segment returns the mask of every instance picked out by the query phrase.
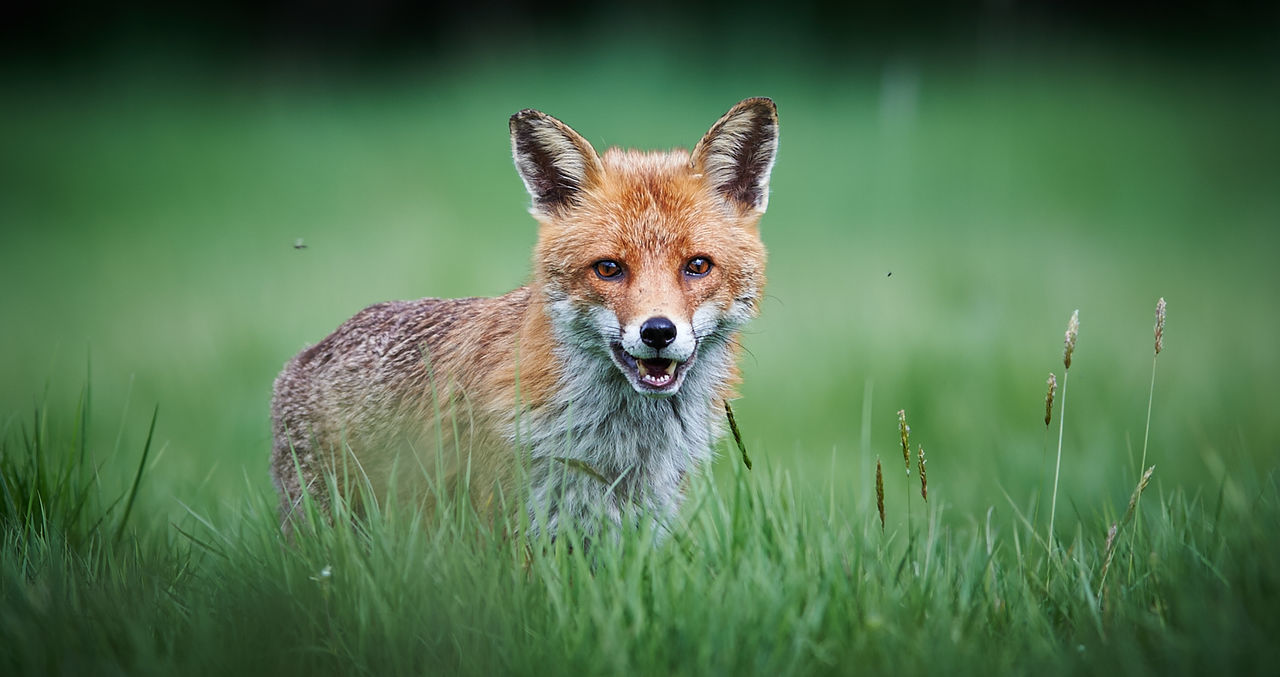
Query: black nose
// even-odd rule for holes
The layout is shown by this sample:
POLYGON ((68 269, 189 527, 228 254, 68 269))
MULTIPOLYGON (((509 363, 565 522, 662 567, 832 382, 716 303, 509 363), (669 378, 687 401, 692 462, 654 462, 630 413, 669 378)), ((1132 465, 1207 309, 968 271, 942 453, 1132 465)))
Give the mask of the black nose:
POLYGON ((677 330, 675 326, 669 319, 660 316, 647 319, 641 326, 640 335, 643 343, 653 348, 660 350, 671 344, 676 338, 677 330))

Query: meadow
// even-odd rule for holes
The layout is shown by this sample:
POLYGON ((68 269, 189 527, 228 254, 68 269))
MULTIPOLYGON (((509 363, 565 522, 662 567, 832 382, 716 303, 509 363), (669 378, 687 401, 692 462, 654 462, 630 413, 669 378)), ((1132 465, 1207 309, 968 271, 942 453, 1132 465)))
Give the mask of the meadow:
POLYGON ((128 60, 82 74, 7 73, 0 112, 0 526, 0 670, 6 674, 808 673, 1267 672, 1279 657, 1280 564, 1276 402, 1280 223, 1280 90, 1268 65, 1086 48, 764 59, 727 68, 713 56, 599 44, 576 56, 526 49, 519 60, 478 52, 370 73, 317 72, 283 63, 239 70, 128 60), (660 545, 644 532, 581 554, 557 543, 517 544, 459 510, 430 517, 390 512, 315 530, 290 546, 279 535, 267 467, 270 383, 285 360, 365 305, 386 299, 501 294, 524 281, 536 232, 508 151, 507 116, 529 106, 563 118, 599 148, 689 146, 734 101, 758 94, 778 101, 782 138, 763 235, 770 252, 768 302, 742 339, 744 383, 734 409, 755 468, 747 471, 731 441, 692 492, 679 534, 660 545), (1069 380, 1069 410, 1045 426, 1045 377, 1062 374, 1063 331, 1077 308, 1081 326, 1069 380), (928 457, 928 502, 902 467, 897 411, 903 410, 928 457), (1153 315, 1157 298, 1168 299, 1168 321, 1152 390, 1153 315), (1063 449, 1052 550, 1046 540, 1060 421, 1063 449), (1143 451, 1155 471, 1130 515, 1143 451), (884 464, 885 525, 876 511, 876 460, 884 464))

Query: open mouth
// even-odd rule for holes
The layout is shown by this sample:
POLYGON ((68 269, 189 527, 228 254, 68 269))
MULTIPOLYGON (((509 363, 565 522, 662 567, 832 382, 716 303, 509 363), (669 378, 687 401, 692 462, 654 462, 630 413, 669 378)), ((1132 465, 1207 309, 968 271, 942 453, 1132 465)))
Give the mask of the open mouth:
POLYGON ((689 361, 682 362, 666 358, 635 358, 624 350, 621 345, 615 343, 612 347, 615 361, 640 392, 655 394, 673 394, 678 388, 689 361))

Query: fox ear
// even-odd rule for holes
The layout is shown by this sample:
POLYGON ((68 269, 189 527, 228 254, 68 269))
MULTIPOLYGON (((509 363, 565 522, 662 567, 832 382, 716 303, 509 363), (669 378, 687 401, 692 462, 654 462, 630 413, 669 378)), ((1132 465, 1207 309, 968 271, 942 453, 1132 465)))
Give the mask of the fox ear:
POLYGON ((579 193, 598 180, 601 169, 600 160, 591 145, 571 128, 555 118, 535 110, 525 109, 510 117, 510 127, 513 157, 518 172, 533 200, 533 212, 548 214, 575 203, 579 193))
POLYGON ((770 175, 776 155, 778 142, 778 123, 776 107, 770 98, 749 98, 738 103, 716 122, 695 147, 691 156, 691 166, 694 171, 703 174, 710 185, 726 199, 742 208, 764 213, 768 205, 770 175))

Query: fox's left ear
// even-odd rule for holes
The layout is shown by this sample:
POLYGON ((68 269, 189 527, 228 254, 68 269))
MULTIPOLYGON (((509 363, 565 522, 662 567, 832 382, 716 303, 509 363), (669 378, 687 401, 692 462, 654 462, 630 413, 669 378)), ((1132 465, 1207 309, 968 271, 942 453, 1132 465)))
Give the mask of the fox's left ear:
POLYGON ((771 99, 762 97, 742 100, 716 122, 695 147, 691 155, 692 171, 703 174, 714 189, 729 201, 743 209, 763 213, 768 205, 770 175, 776 155, 778 142, 778 122, 776 106, 771 99))
POLYGON ((515 165, 533 201, 534 213, 550 214, 577 203, 580 192, 600 179, 601 165, 598 155, 589 143, 566 124, 547 114, 528 108, 510 117, 511 142, 515 165))

